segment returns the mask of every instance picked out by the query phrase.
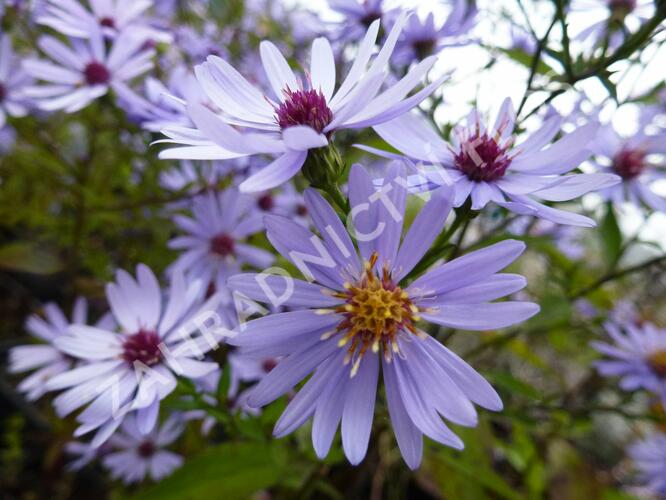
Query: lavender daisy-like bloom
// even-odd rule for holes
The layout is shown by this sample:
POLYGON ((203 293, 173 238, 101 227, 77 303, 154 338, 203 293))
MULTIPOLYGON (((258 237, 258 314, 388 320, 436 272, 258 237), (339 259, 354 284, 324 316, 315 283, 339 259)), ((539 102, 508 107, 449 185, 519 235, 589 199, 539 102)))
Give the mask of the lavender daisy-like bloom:
POLYGON ((61 417, 86 404, 91 403, 77 416, 80 426, 75 433, 76 437, 99 428, 92 442, 96 446, 102 443, 115 431, 129 411, 136 410, 138 427, 146 434, 152 430, 157 420, 160 402, 176 387, 176 375, 197 379, 218 368, 217 363, 195 359, 216 346, 202 340, 197 322, 203 322, 214 315, 220 297, 214 295, 203 306, 198 302, 204 290, 202 283, 197 281, 186 282, 181 274, 177 273, 173 276, 167 300, 163 299, 160 287, 152 271, 144 265, 138 265, 136 281, 128 272, 118 270, 115 283, 107 284, 106 291, 112 314, 120 327, 120 332, 82 325, 71 325, 66 333, 55 340, 56 347, 68 355, 87 363, 52 378, 46 383, 49 390, 68 389, 53 400, 57 412, 61 417))
POLYGON ((139 120, 144 129, 153 132, 158 132, 165 128, 192 127, 193 124, 187 113, 186 102, 199 102, 209 106, 207 98, 201 89, 193 74, 180 65, 171 72, 166 85, 154 77, 147 77, 144 81, 144 95, 140 95, 127 87, 120 89, 119 96, 127 113, 139 120))
POLYGON ((41 49, 51 60, 31 59, 24 60, 24 68, 29 75, 45 83, 25 89, 25 94, 34 99, 38 107, 48 111, 63 110, 70 113, 78 111, 105 94, 111 89, 122 91, 125 87, 125 82, 151 69, 153 65, 151 60, 155 51, 144 46, 144 41, 129 32, 123 32, 112 44, 109 50, 106 49, 102 33, 98 28, 92 27, 89 40, 71 38, 68 45, 51 36, 42 36, 37 43, 41 49))
MULTIPOLYGON (((37 315, 31 315, 26 322, 26 330, 34 337, 46 343, 13 347, 9 352, 9 372, 14 373, 19 373, 36 370, 18 385, 19 391, 25 393, 28 400, 35 400, 42 396, 47 391, 46 384, 51 378, 72 368, 75 360, 64 353, 54 345, 55 340, 66 333, 71 324, 86 325, 88 308, 87 301, 83 298, 77 298, 74 304, 71 323, 66 317, 58 306, 52 303, 46 304, 44 308, 45 319, 37 315)), ((96 328, 113 328, 113 321, 107 314, 96 324, 96 328)))
POLYGON ((388 407, 397 441, 406 463, 413 469, 420 465, 423 434, 446 445, 462 449, 463 443, 444 423, 440 416, 460 425, 475 426, 478 418, 473 403, 497 411, 503 406, 496 392, 475 370, 420 328, 419 320, 465 330, 484 330, 504 327, 527 319, 540 310, 536 304, 525 302, 490 302, 525 287, 525 278, 514 274, 496 274, 522 254, 525 245, 512 239, 471 253, 433 269, 407 285, 404 280, 440 233, 453 202, 448 187, 435 191, 400 243, 406 198, 400 167, 389 167, 382 190, 377 192, 365 168, 354 164, 349 177, 349 193, 360 257, 334 209, 313 189, 305 190, 305 203, 322 238, 285 217, 266 216, 267 236, 276 249, 315 282, 247 274, 231 277, 229 286, 253 299, 274 303, 277 296, 281 305, 305 309, 270 315, 245 323, 228 343, 242 347, 247 355, 284 358, 252 390, 248 404, 259 407, 270 403, 312 373, 275 425, 274 434, 279 437, 289 434, 313 416, 312 440, 318 457, 326 456, 340 421, 343 447, 350 462, 357 465, 365 456, 371 431, 380 364, 383 372, 388 407))
POLYGON ((634 391, 641 388, 656 394, 666 405, 666 330, 660 329, 649 323, 638 325, 626 323, 621 326, 615 323, 607 322, 605 326, 606 330, 613 340, 614 344, 603 342, 592 342, 593 348, 610 358, 595 363, 596 367, 602 375, 612 377, 621 377, 620 386, 623 390, 634 391))
POLYGON ((334 11, 344 16, 344 21, 340 24, 337 37, 338 39, 354 41, 362 38, 368 28, 376 21, 381 21, 387 14, 391 15, 394 11, 385 11, 383 6, 384 0, 328 0, 329 7, 334 11))
POLYGON ((663 160, 666 150, 666 134, 651 136, 641 133, 626 139, 620 137, 609 124, 600 130, 594 145, 596 163, 603 172, 611 172, 620 176, 622 182, 602 191, 601 195, 618 205, 624 202, 628 202, 638 206, 643 204, 652 209, 658 211, 666 212, 666 198, 656 193, 652 187, 653 183, 666 177, 666 165, 663 160))
POLYGON ((465 0, 455 0, 452 9, 444 23, 438 27, 435 23, 434 15, 431 13, 423 19, 416 15, 412 15, 407 22, 403 30, 396 46, 394 61, 398 64, 408 65, 413 61, 422 59, 433 54, 438 54, 444 47, 464 44, 470 42, 464 38, 474 25, 476 21, 476 7, 470 4, 465 0))
POLYGON ((636 29, 651 16, 652 7, 654 3, 650 0, 573 0, 569 7, 574 14, 579 11, 596 20, 575 34, 574 38, 582 43, 589 42, 592 50, 607 44, 609 50, 615 50, 622 44, 627 34, 636 29))
POLYGON ((182 433, 184 429, 184 421, 181 415, 176 413, 171 415, 161 427, 155 429, 146 435, 141 432, 138 419, 133 414, 126 418, 118 432, 110 438, 109 444, 118 450, 105 455, 102 459, 103 465, 110 470, 112 477, 122 480, 125 484, 129 484, 142 481, 147 477, 154 481, 158 481, 168 476, 183 464, 183 457, 165 449, 175 441, 182 433))
POLYGON ((253 204, 253 200, 250 196, 239 193, 237 189, 231 187, 219 193, 209 192, 194 199, 192 206, 192 217, 177 215, 173 216, 174 224, 188 234, 172 239, 168 244, 169 248, 184 251, 171 267, 173 271, 186 273, 190 279, 197 279, 206 285, 213 285, 218 292, 223 293, 225 300, 229 298, 226 289, 226 281, 229 276, 238 272, 244 263, 263 270, 274 262, 274 256, 269 252, 244 242, 247 237, 264 229, 262 215, 253 204))
POLYGON ((260 154, 278 155, 277 159, 240 184, 240 191, 250 192, 267 190, 284 183, 299 171, 308 157, 308 150, 326 147, 336 130, 368 127, 395 118, 418 104, 435 90, 445 77, 408 96, 435 62, 436 58, 432 56, 419 63, 403 78, 385 91, 379 92, 388 75, 388 62, 407 17, 403 13, 396 22, 380 52, 368 67, 380 25, 375 21, 369 28, 346 78, 335 92, 336 73, 333 51, 327 39, 319 38, 314 41, 308 83, 299 82, 280 51, 271 42, 263 41, 260 48, 262 62, 274 95, 273 100, 254 87, 222 58, 211 56, 195 69, 196 76, 204 91, 222 113, 217 113, 198 103, 188 103, 188 111, 197 129, 167 129, 162 132, 170 139, 163 141, 186 145, 184 148, 167 149, 160 154, 160 158, 227 159, 260 154))
POLYGON ((88 0, 91 10, 87 10, 81 2, 76 0, 46 0, 46 4, 36 19, 38 23, 50 27, 64 35, 80 38, 89 38, 92 34, 90 26, 99 26, 106 38, 114 38, 124 30, 131 29, 134 35, 140 38, 144 42, 148 41, 169 43, 173 38, 171 34, 152 27, 143 16, 153 5, 153 0, 88 0))
POLYGON ((628 455, 633 461, 638 471, 638 477, 640 481, 657 495, 666 496, 666 434, 662 432, 657 431, 643 439, 635 442, 628 448, 628 455))
POLYGON ((12 49, 10 36, 4 34, 0 34, 0 128, 4 127, 8 115, 15 117, 22 117, 27 114, 28 108, 25 96, 22 94, 22 90, 31 83, 31 79, 27 74, 20 66, 20 61, 15 55, 12 49))
MULTIPOLYGON (((430 182, 437 184, 455 184, 454 206, 459 207, 470 197, 472 210, 480 210, 491 202, 522 215, 531 215, 557 223, 591 227, 596 224, 592 219, 545 205, 541 201, 561 202, 577 198, 588 192, 613 185, 620 181, 618 176, 606 173, 561 175, 572 171, 591 155, 590 146, 598 127, 595 123, 586 124, 547 147, 560 129, 562 118, 556 116, 546 120, 538 131, 515 146, 516 138, 513 134, 516 116, 511 101, 505 99, 493 128, 487 130, 475 110, 469 114, 466 125, 454 129, 451 146, 424 120, 414 114, 406 114, 392 121, 374 127, 378 134, 391 145, 412 159, 435 166, 422 172, 430 182)), ((363 148, 387 156, 387 154, 372 148, 363 148)))

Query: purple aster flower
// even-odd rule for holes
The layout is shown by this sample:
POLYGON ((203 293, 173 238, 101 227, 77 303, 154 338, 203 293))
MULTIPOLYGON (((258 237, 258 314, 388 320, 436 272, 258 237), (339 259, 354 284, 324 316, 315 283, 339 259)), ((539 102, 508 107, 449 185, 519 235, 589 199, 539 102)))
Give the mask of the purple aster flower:
POLYGON ((90 38, 86 40, 71 38, 68 45, 51 36, 42 36, 37 43, 41 49, 53 62, 31 58, 24 61, 24 69, 33 77, 46 83, 25 90, 26 95, 35 99, 37 105, 43 110, 52 111, 62 109, 70 113, 80 110, 96 99, 107 93, 110 88, 117 91, 125 88, 125 82, 151 69, 153 65, 151 60, 155 51, 144 47, 144 41, 128 32, 122 32, 107 51, 100 29, 92 29, 90 38))
POLYGON ((78 441, 70 441, 65 444, 64 451, 69 455, 76 458, 67 464, 66 469, 72 471, 76 471, 81 469, 94 461, 102 458, 106 455, 113 451, 113 447, 108 442, 104 443, 100 446, 95 447, 90 443, 78 441))
POLYGON ((288 217, 307 227, 309 224, 309 219, 307 209, 304 202, 302 194, 297 191, 293 183, 287 182, 275 190, 262 193, 256 193, 255 197, 258 209, 265 214, 273 214, 288 217))
POLYGON ((328 0, 329 7, 334 11, 344 16, 344 21, 339 24, 337 39, 354 41, 359 40, 363 37, 367 30, 375 21, 382 20, 387 15, 393 14, 395 10, 384 11, 383 0, 328 0))
POLYGON ((352 216, 360 257, 340 219, 324 198, 313 189, 305 190, 305 203, 322 238, 285 217, 266 216, 267 235, 273 246, 314 282, 286 279, 282 276, 244 274, 230 278, 229 286, 255 300, 305 309, 270 315, 245 323, 228 343, 242 347, 246 354, 258 357, 285 357, 251 390, 249 405, 260 407, 280 397, 312 372, 312 376, 286 407, 273 432, 277 437, 287 435, 313 416, 312 440, 318 457, 326 456, 340 421, 344 451, 351 464, 358 464, 366 454, 373 418, 380 362, 382 367, 389 411, 401 453, 410 468, 417 468, 422 457, 422 434, 451 447, 462 448, 464 443, 445 425, 440 416, 460 425, 475 426, 478 420, 473 403, 497 412, 503 405, 493 388, 465 362, 420 328, 420 320, 454 328, 477 330, 500 328, 526 320, 538 311, 538 305, 527 302, 490 302, 525 287, 525 278, 512 274, 496 274, 519 256, 526 246, 512 239, 469 254, 435 268, 406 285, 404 279, 424 255, 442 229, 453 202, 449 187, 436 190, 400 242, 406 198, 401 168, 396 163, 389 168, 380 192, 375 190, 373 180, 364 168, 355 164, 350 171, 349 188, 352 216))
POLYGON ((102 464, 110 471, 113 478, 120 479, 126 484, 143 481, 147 476, 154 481, 158 481, 168 476, 183 464, 183 457, 165 449, 175 441, 182 433, 184 429, 184 420, 181 415, 176 413, 170 416, 161 427, 153 429, 148 435, 141 432, 140 423, 134 414, 126 418, 118 432, 111 437, 108 443, 117 450, 102 457, 102 464))
POLYGON ((662 432, 657 431, 643 439, 635 442, 629 447, 628 454, 633 461, 638 471, 639 480, 655 494, 660 496, 666 497, 666 434, 662 432))
POLYGON ((656 181, 666 178, 666 169, 663 160, 663 156, 666 152, 666 134, 651 136, 641 133, 626 139, 620 137, 609 124, 600 129, 594 148, 598 167, 604 172, 611 172, 620 176, 622 182, 601 192, 602 196, 618 205, 626 201, 637 206, 643 204, 652 209, 658 211, 666 212, 666 198, 656 193, 652 188, 652 184, 656 181))
POLYGON ((627 34, 636 29, 644 22, 650 18, 653 2, 649 0, 573 0, 570 6, 572 13, 583 12, 589 17, 596 18, 594 22, 575 34, 574 38, 583 43, 588 42, 592 50, 607 44, 610 50, 615 50, 622 44, 627 34))
MULTIPOLYGON (((193 195, 208 189, 212 189, 229 173, 227 164, 220 162, 199 162, 184 160, 177 166, 169 170, 161 172, 159 180, 160 186, 164 189, 170 191, 181 191, 188 189, 193 195)), ((170 204, 172 207, 187 208, 187 200, 176 204, 170 204)))
POLYGON ((380 93, 380 89, 387 78, 387 64, 407 16, 401 15, 376 58, 368 67, 379 28, 378 21, 372 24, 359 48, 357 56, 347 76, 335 92, 336 75, 333 50, 325 38, 317 38, 312 45, 312 58, 307 87, 297 80, 285 58, 270 41, 261 42, 261 58, 274 95, 272 100, 253 86, 223 59, 212 56, 194 70, 204 91, 222 113, 217 113, 198 103, 188 103, 188 111, 197 129, 168 129, 162 132, 170 138, 164 142, 174 142, 188 147, 165 150, 160 154, 160 158, 228 159, 260 154, 278 155, 277 159, 239 185, 242 192, 265 191, 285 182, 296 174, 306 161, 308 150, 325 147, 336 130, 368 127, 391 119, 411 109, 432 93, 445 77, 427 86, 410 97, 409 93, 435 63, 435 56, 428 58, 417 65, 399 82, 380 93), (241 127, 242 132, 231 125, 241 127))
MULTIPOLYGON (((46 304, 44 308, 45 320, 38 315, 31 315, 26 322, 26 330, 34 337, 44 342, 39 344, 16 346, 9 351, 9 370, 12 374, 35 370, 34 373, 21 382, 18 386, 19 391, 25 393, 28 400, 35 400, 42 396, 47 391, 46 384, 51 378, 72 368, 75 360, 64 353, 54 345, 55 340, 65 334, 71 324, 86 325, 87 321, 88 304, 84 298, 77 298, 74 304, 71 323, 65 316, 59 307, 52 303, 46 304)), ((114 324, 110 316, 106 314, 95 324, 97 328, 113 328, 114 324)))
POLYGON ((20 61, 13 52, 10 37, 5 34, 0 34, 0 129, 4 127, 7 115, 15 117, 22 117, 26 115, 28 111, 27 101, 21 90, 31 83, 31 79, 20 66, 20 61))
POLYGON ((207 286, 212 284, 216 291, 223 294, 226 302, 230 298, 226 290, 226 281, 229 276, 238 272, 244 263, 263 270, 274 262, 274 256, 269 252, 244 242, 247 237, 264 229, 262 215, 254 205, 252 197, 240 193, 233 186, 219 193, 209 192, 194 199, 192 206, 192 217, 177 214, 173 218, 175 225, 188 234, 172 239, 167 246, 183 252, 172 266, 172 271, 187 273, 189 278, 199 280, 207 286))
POLYGON ((649 391, 659 396, 666 405, 666 330, 658 328, 647 322, 642 325, 626 323, 621 326, 615 323, 607 322, 605 327, 615 344, 603 342, 593 342, 593 348, 612 359, 597 361, 596 366, 600 373, 605 376, 621 377, 620 386, 623 390, 634 391, 641 388, 649 391))
POLYGON ((133 35, 145 41, 170 43, 173 37, 167 32, 159 30, 151 26, 143 16, 153 5, 153 0, 88 0, 90 11, 78 0, 46 0, 44 7, 36 18, 37 23, 50 27, 64 35, 80 38, 88 38, 93 36, 94 31, 91 26, 99 27, 105 37, 113 39, 121 32, 128 29, 132 29, 133 35))
POLYGON ((86 364, 51 378, 47 384, 49 390, 68 389, 53 400, 57 413, 62 416, 90 403, 77 417, 80 425, 74 436, 79 436, 99 428, 92 442, 96 446, 102 443, 115 431, 129 411, 136 410, 138 427, 145 433, 151 432, 157 421, 160 403, 176 386, 176 375, 197 379, 218 368, 217 363, 195 360, 216 345, 202 339, 201 324, 214 317, 220 297, 214 296, 201 306, 199 299, 204 291, 202 283, 197 281, 186 282, 179 272, 173 275, 167 301, 163 298, 161 289, 152 271, 144 265, 138 265, 136 281, 128 272, 118 270, 115 283, 107 284, 106 291, 112 314, 120 327, 120 332, 81 325, 71 325, 66 333, 55 340, 56 348, 86 364))
POLYGON ((476 7, 465 0, 455 0, 452 9, 444 23, 438 27, 435 23, 434 14, 430 13, 424 20, 417 15, 412 15, 407 22, 396 45, 394 61, 398 64, 407 66, 413 61, 423 59, 428 56, 439 53, 444 47, 462 45, 469 42, 465 37, 476 23, 476 7))
POLYGON ((171 73, 166 86, 154 77, 147 77, 144 81, 144 95, 140 95, 127 87, 119 88, 119 96, 126 112, 139 121, 144 129, 153 132, 158 132, 164 128, 173 127, 189 127, 193 125, 187 113, 186 102, 198 102, 206 105, 210 105, 207 98, 201 89, 193 74, 183 67, 178 65, 171 73))
MULTIPOLYGON (((583 126, 546 148, 560 129, 562 118, 553 117, 545 121, 539 130, 518 144, 514 135, 515 115, 511 101, 506 98, 492 129, 487 129, 474 110, 468 116, 467 125, 454 128, 451 146, 424 120, 414 114, 406 114, 392 121, 374 127, 378 134, 391 145, 411 158, 435 166, 423 174, 434 184, 455 184, 454 206, 459 207, 470 197, 472 210, 482 210, 490 201, 521 215, 531 215, 557 223, 591 227, 596 224, 592 219, 545 205, 540 200, 556 202, 571 200, 591 191, 619 183, 619 178, 612 174, 578 174, 562 175, 573 170, 592 153, 589 148, 598 127, 594 122, 583 126)), ((368 150, 386 155, 379 151, 364 147, 368 150)))

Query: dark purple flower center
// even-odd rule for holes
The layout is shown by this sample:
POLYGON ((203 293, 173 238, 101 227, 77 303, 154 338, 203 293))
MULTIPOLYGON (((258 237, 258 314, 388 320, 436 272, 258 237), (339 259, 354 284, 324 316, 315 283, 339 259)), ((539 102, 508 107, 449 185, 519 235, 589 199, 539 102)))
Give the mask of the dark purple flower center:
POLYGON ((137 361, 149 366, 156 364, 162 359, 162 353, 159 347, 161 343, 161 338, 155 331, 147 330, 142 330, 128 337, 123 344, 123 359, 132 364, 137 361))
POLYGON ((283 91, 287 99, 276 109, 276 118, 279 125, 282 129, 297 125, 306 125, 321 133, 328 124, 332 121, 333 115, 327 104, 326 100, 321 91, 312 90, 302 90, 292 91, 288 88, 283 91))
POLYGON ((608 8, 615 14, 619 14, 623 17, 634 10, 636 7, 636 0, 608 0, 608 8))
POLYGON ((137 451, 140 456, 144 458, 149 458, 155 453, 156 449, 155 444, 151 441, 148 440, 144 441, 138 446, 137 451))
POLYGON ((116 26, 115 21, 113 18, 109 17, 104 17, 99 20, 101 26, 111 28, 115 28, 116 26))
POLYGON ((382 17, 382 12, 380 11, 368 11, 363 17, 359 19, 359 22, 367 28, 369 28, 372 23, 382 17))
POLYGON ((416 54, 418 59, 422 59, 432 54, 436 45, 436 39, 422 39, 420 40, 415 40, 412 44, 413 49, 416 54))
POLYGON ((264 194, 266 195, 262 195, 257 201, 257 204, 261 210, 266 211, 270 211, 274 206, 274 201, 273 197, 269 194, 264 194))
POLYGON ((484 133, 480 135, 477 133, 462 142, 460 151, 456 154, 454 159, 456 168, 465 174, 470 180, 478 182, 483 181, 493 181, 502 178, 511 163, 511 158, 507 155, 506 149, 497 144, 496 140, 484 133))
POLYGON ((405 330, 417 335, 419 334, 413 324, 419 319, 419 310, 411 301, 407 292, 401 289, 391 277, 388 267, 384 267, 380 278, 375 273, 374 268, 378 259, 376 251, 365 265, 365 273, 355 284, 347 284, 344 291, 335 296, 345 300, 345 304, 335 309, 343 318, 334 331, 344 334, 338 341, 339 346, 347 346, 346 364, 354 359, 351 372, 352 377, 357 372, 361 359, 369 349, 373 352, 381 352, 388 361, 392 358, 398 335, 405 330))
POLYGON ((0 84, 0 103, 2 103, 6 97, 7 95, 7 90, 5 86, 1 83, 0 84))
POLYGON ((98 62, 94 61, 87 64, 84 70, 84 74, 87 85, 107 84, 110 79, 110 73, 108 69, 102 64, 98 62))
POLYGON ((612 167, 615 172, 624 179, 631 179, 636 177, 641 174, 645 167, 645 154, 641 151, 633 149, 626 149, 617 153, 613 160, 612 167))
POLYGON ((298 216, 305 217, 308 213, 308 211, 306 206, 302 204, 299 204, 296 209, 296 212, 298 216))
POLYGON ((235 243, 233 237, 225 233, 220 233, 212 238, 210 245, 211 251, 221 256, 225 257, 234 253, 235 243))
POLYGON ((651 369, 657 376, 661 377, 666 378, 666 350, 660 350, 651 354, 648 358, 648 363, 651 369))
POLYGON ((263 361, 262 366, 262 370, 266 373, 268 373, 274 369, 277 365, 278 364, 276 360, 272 358, 263 361))

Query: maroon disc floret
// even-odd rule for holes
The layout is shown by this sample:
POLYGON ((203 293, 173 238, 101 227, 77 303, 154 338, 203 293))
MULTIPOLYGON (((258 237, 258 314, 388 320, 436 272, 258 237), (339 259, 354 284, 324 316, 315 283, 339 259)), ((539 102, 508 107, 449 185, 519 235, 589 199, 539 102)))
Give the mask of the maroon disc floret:
POLYGON ((507 169, 511 163, 511 158, 507 155, 506 150, 497 143, 496 140, 484 133, 480 136, 478 133, 461 142, 461 149, 455 156, 455 164, 456 168, 465 174, 470 180, 478 182, 485 181, 494 181, 502 178, 505 174, 507 169))
POLYGON ((303 217, 307 216, 308 212, 306 205, 300 204, 296 207, 296 212, 299 216, 303 217))
POLYGON ((370 11, 364 15, 359 21, 363 25, 367 28, 369 28, 372 23, 382 17, 382 12, 380 11, 370 11))
POLYGON ((142 330, 128 337, 123 344, 123 359, 132 364, 137 361, 149 366, 156 364, 162 359, 162 353, 160 349, 161 339, 157 332, 149 330, 142 330))
POLYGON ((269 359, 264 360, 262 364, 262 368, 265 373, 268 373, 272 371, 277 365, 277 361, 273 358, 269 358, 269 359))
POLYGON ((432 54, 433 54, 436 44, 436 40, 431 38, 425 38, 427 39, 416 40, 412 42, 412 46, 415 53, 418 59, 422 59, 432 54))
POLYGON ((262 195, 257 201, 257 204, 260 209, 264 211, 270 211, 274 206, 274 201, 273 197, 269 194, 264 194, 266 195, 262 195))
POLYGON ((615 155, 612 166, 615 172, 624 179, 633 179, 642 173, 645 167, 645 155, 642 151, 634 149, 624 149, 615 155))
POLYGON ((220 233, 212 238, 210 245, 211 251, 221 256, 225 257, 234 253, 235 243, 233 237, 225 233, 220 233))
POLYGON ((322 133, 324 129, 332 120, 333 115, 327 104, 326 100, 321 91, 312 90, 301 90, 293 91, 287 88, 283 91, 287 99, 276 109, 276 118, 279 125, 282 129, 298 125, 306 125, 316 130, 317 132, 322 133))
POLYGON ((87 64, 84 70, 84 74, 86 82, 89 85, 105 84, 109 82, 110 78, 110 73, 108 69, 102 63, 94 61, 87 64))
POLYGON ((7 90, 5 86, 1 83, 0 84, 0 103, 2 103, 5 99, 7 95, 7 90))
POLYGON ((101 26, 110 28, 115 29, 116 26, 114 18, 110 17, 104 17, 99 20, 101 26))
POLYGON ((156 448, 153 442, 149 440, 145 440, 139 445, 137 449, 137 453, 144 458, 148 458, 152 456, 155 452, 156 448))

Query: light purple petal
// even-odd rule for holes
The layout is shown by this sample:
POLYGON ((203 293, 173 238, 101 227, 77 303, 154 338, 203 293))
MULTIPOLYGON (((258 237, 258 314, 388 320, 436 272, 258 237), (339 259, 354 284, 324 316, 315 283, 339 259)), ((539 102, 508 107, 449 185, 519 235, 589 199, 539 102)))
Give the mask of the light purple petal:
POLYGON ((505 301, 507 302, 491 303, 447 305, 437 305, 434 312, 421 313, 424 319, 440 325, 456 328, 471 330, 488 330, 506 327, 523 321, 538 313, 540 309, 538 305, 530 302, 519 302, 505 301))

